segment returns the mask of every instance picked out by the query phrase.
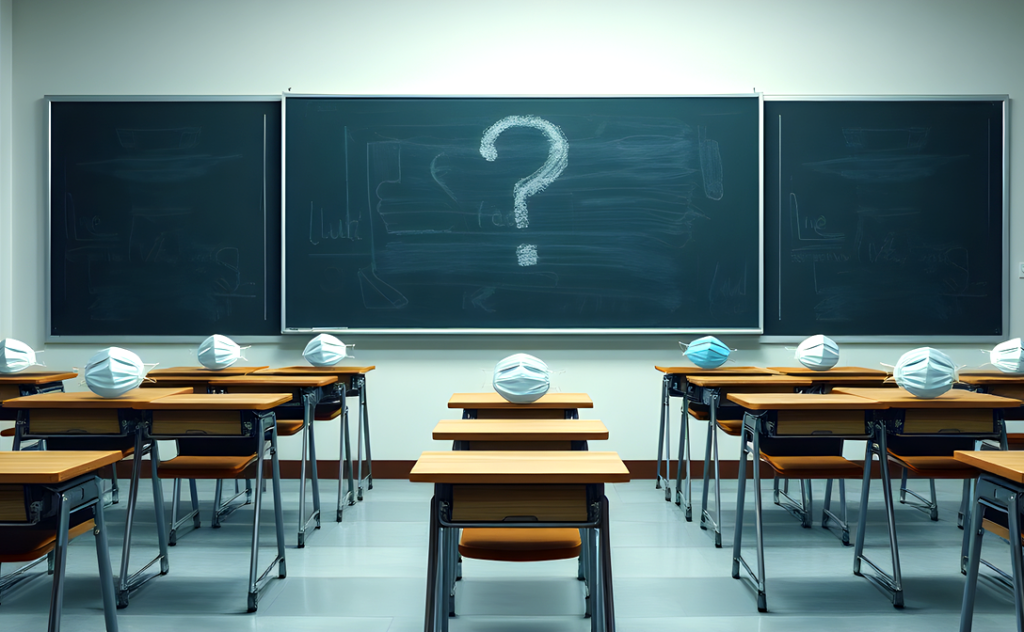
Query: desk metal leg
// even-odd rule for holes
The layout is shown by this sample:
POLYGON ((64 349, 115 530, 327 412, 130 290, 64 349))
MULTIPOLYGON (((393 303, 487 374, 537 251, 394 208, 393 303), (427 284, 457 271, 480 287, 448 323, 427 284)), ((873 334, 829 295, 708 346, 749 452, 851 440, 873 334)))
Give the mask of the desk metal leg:
MULTIPOLYGON (((59 632, 60 626, 66 565, 67 550, 69 538, 70 502, 64 493, 58 495, 59 508, 58 506, 59 516, 54 553, 54 563, 55 569, 51 595, 48 632, 59 632)), ((98 502, 102 503, 102 494, 98 502)))
POLYGON ((608 501, 606 496, 602 496, 600 503, 601 520, 600 533, 600 559, 601 567, 599 584, 600 584, 603 629, 609 632, 614 632, 615 628, 612 564, 610 542, 610 525, 608 501))
POLYGON ((665 452, 666 433, 668 432, 667 426, 667 422, 669 415, 669 391, 670 377, 668 375, 663 376, 661 412, 659 428, 658 443, 658 450, 656 466, 656 489, 660 489, 662 485, 662 459, 665 452))
POLYGON ((106 632, 117 632, 118 628, 116 616, 115 589, 110 560, 103 503, 104 485, 102 480, 98 476, 95 480, 98 501, 95 506, 95 524, 94 535, 96 547, 99 577, 104 613, 106 632))
POLYGON ((965 528, 965 537, 969 537, 969 550, 967 554, 965 587, 961 613, 960 632, 972 632, 973 614, 979 572, 982 542, 982 523, 984 511, 978 502, 977 493, 971 506, 973 513, 970 517, 970 525, 965 528))
POLYGON ((144 573, 154 564, 159 562, 160 566, 159 574, 165 574, 169 571, 167 541, 167 530, 162 489, 155 465, 160 462, 156 441, 147 445, 139 432, 135 439, 135 448, 127 509, 125 533, 122 546, 122 556, 118 583, 117 606, 122 609, 128 605, 131 592, 137 589, 157 575, 151 574, 145 577, 144 573), (129 576, 129 567, 133 524, 136 510, 142 458, 148 446, 153 464, 152 474, 159 554, 133 575, 129 576))
POLYGON ((347 390, 345 386, 341 384, 340 389, 341 412, 340 419, 339 474, 338 481, 338 501, 336 517, 337 522, 342 522, 344 507, 354 505, 356 501, 349 429, 348 419, 347 390), (348 491, 344 490, 346 479, 348 484, 348 491))
POLYGON ((283 512, 281 501, 280 473, 277 444, 276 428, 272 428, 270 436, 270 455, 272 468, 276 539, 277 543, 277 553, 274 559, 260 575, 258 558, 260 521, 263 493, 263 473, 267 455, 266 441, 264 437, 260 437, 260 456, 256 463, 256 480, 250 566, 247 605, 248 612, 254 612, 258 609, 259 593, 270 579, 269 575, 276 565, 278 572, 278 577, 283 579, 286 575, 283 512))
POLYGON ((692 490, 690 466, 690 459, 689 422, 690 422, 686 398, 682 398, 682 404, 680 428, 679 449, 677 464, 676 487, 675 503, 683 508, 686 521, 692 521, 692 490), (683 487, 683 480, 685 476, 685 493, 683 487))
POLYGON ((370 444, 368 415, 365 378, 359 377, 359 409, 357 436, 357 500, 363 500, 364 479, 368 490, 372 490, 372 460, 370 444), (363 479, 363 454, 364 444, 365 442, 367 473, 367 478, 363 479))
POLYGON ((307 531, 311 524, 315 524, 314 528, 320 529, 320 510, 319 493, 315 457, 314 431, 313 426, 317 394, 309 392, 303 392, 304 423, 302 435, 302 449, 300 469, 299 521, 298 525, 297 544, 298 548, 304 548, 307 531), (306 471, 307 457, 309 460, 313 491, 313 513, 307 517, 305 511, 306 487, 306 471))
POLYGON ((1022 493, 1015 493, 1010 496, 1008 503, 1008 524, 1011 541, 1010 549, 1015 610, 1018 632, 1024 631, 1024 554, 1018 538, 1021 531, 1020 511, 1022 493))
POLYGON ((424 632, 434 632, 437 628, 436 623, 439 563, 438 544, 440 527, 438 516, 438 502, 435 495, 431 500, 430 507, 429 536, 427 570, 427 582, 425 606, 424 632))
POLYGON ((757 607, 759 612, 766 612, 766 581, 763 546, 761 482, 759 470, 759 435, 757 431, 751 432, 745 423, 742 437, 739 470, 739 485, 737 497, 737 512, 736 531, 734 536, 732 578, 740 579, 740 567, 744 570, 757 594, 757 607), (753 571, 742 556, 742 540, 743 516, 745 507, 746 467, 748 453, 752 461, 755 508, 757 548, 757 573, 753 571), (747 434, 751 434, 752 448, 748 444, 747 434))
POLYGON ((891 478, 888 471, 886 437, 884 428, 877 428, 877 449, 872 441, 868 441, 865 462, 865 476, 861 502, 861 512, 854 558, 854 573, 863 576, 889 595, 894 606, 901 609, 904 604, 894 509, 894 502, 891 485, 891 478), (863 549, 866 526, 866 510, 872 451, 876 449, 879 458, 882 483, 882 489, 886 510, 891 558, 893 571, 891 575, 884 571, 863 554, 863 549), (863 574, 862 562, 873 568, 874 574, 863 574))

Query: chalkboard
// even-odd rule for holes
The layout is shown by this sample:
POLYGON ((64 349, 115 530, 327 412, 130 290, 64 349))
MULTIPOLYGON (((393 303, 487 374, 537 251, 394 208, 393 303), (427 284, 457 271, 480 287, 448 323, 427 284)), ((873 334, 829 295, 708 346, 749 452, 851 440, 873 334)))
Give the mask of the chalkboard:
POLYGON ((1006 335, 1006 243, 1004 170, 1005 101, 1001 98, 917 100, 766 100, 764 104, 765 138, 765 335, 801 337, 814 334, 863 337, 1000 337, 1006 335))
POLYGON ((760 99, 753 95, 738 97, 570 98, 435 98, 285 97, 285 155, 284 330, 316 329, 390 332, 527 330, 754 331, 760 330, 760 99))
POLYGON ((50 225, 48 338, 57 340, 85 336, 121 337, 205 336, 215 333, 233 336, 280 335, 280 100, 101 100, 51 96, 49 106, 50 225))

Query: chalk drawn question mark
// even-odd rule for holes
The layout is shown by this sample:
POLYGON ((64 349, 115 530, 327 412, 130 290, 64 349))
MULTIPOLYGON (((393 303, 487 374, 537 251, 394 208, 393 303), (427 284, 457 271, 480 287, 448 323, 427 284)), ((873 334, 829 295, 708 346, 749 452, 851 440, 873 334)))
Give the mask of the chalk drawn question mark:
MULTIPOLYGON (((522 229, 529 225, 527 198, 540 192, 557 179, 568 164, 568 141, 558 126, 537 116, 529 115, 512 115, 499 120, 484 132, 480 146, 480 153, 487 161, 492 162, 498 157, 494 142, 501 133, 510 127, 528 127, 540 130, 546 135, 549 143, 549 155, 545 163, 531 175, 518 181, 513 188, 514 214, 517 228, 522 229)), ((519 266, 528 266, 537 264, 537 250, 535 244, 522 244, 516 249, 519 266)))

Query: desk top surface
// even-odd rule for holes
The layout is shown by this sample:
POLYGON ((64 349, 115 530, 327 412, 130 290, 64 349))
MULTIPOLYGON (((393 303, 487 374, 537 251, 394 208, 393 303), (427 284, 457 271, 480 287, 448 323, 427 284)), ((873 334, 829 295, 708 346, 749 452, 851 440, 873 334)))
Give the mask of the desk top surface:
POLYGON ((190 393, 192 389, 188 387, 176 388, 136 388, 116 398, 104 398, 89 391, 77 392, 51 392, 10 399, 3 402, 3 407, 37 409, 92 408, 140 408, 149 409, 148 404, 164 397, 190 393))
POLYGON ((935 398, 929 399, 924 399, 916 397, 902 388, 876 388, 838 387, 833 389, 833 393, 838 393, 858 396, 884 403, 893 408, 1016 408, 1022 404, 1019 400, 968 391, 963 389, 952 389, 935 398))
POLYGON ((0 452, 0 484, 52 484, 59 483, 96 470, 104 466, 117 462, 123 458, 121 451, 20 451, 16 452, 0 452))
POLYGON ((0 373, 0 385, 36 385, 61 381, 76 378, 78 374, 74 372, 60 371, 26 371, 12 374, 0 373))
POLYGON ((755 410, 872 410, 889 408, 886 404, 863 397, 835 393, 829 394, 767 393, 732 393, 727 395, 728 399, 748 409, 755 410))
POLYGON ((485 420, 441 420, 433 430, 433 439, 439 440, 486 441, 543 441, 606 440, 610 434, 602 422, 598 420, 526 419, 503 420, 497 419, 485 420))
POLYGON ((524 404, 509 402, 495 392, 487 392, 485 393, 455 393, 448 402, 448 408, 477 409, 560 409, 593 408, 593 402, 587 393, 547 393, 535 402, 524 404))
POLYGON ((240 393, 238 394, 188 394, 172 395, 149 403, 136 405, 135 408, 150 410, 267 410, 288 402, 293 398, 290 393, 240 393))
POLYGON ((960 381, 972 385, 1024 385, 1024 375, 1014 375, 998 372, 988 372, 968 373, 960 372, 959 377, 960 381))
POLYGON ((1018 484, 1024 484, 1024 451, 997 451, 993 450, 979 451, 958 451, 954 451, 954 459, 966 463, 974 467, 1010 480, 1018 484))
POLYGON ((726 374, 718 375, 691 375, 686 379, 692 384, 702 387, 754 386, 789 386, 793 387, 804 386, 810 386, 814 383, 807 378, 791 376, 776 373, 767 375, 730 375, 726 374))
POLYGON ((577 484, 627 482, 631 479, 629 471, 616 452, 564 451, 447 451, 443 452, 424 452, 411 470, 409 479, 414 482, 480 484, 577 484))
POLYGON ((208 380, 211 385, 230 386, 234 385, 238 386, 243 385, 255 386, 264 385, 301 387, 320 387, 329 385, 337 382, 337 377, 333 375, 261 375, 246 375, 231 377, 219 377, 208 380))
POLYGON ((375 369, 375 365, 361 366, 342 366, 337 366, 320 367, 312 366, 295 366, 275 368, 264 368, 254 373, 259 375, 332 375, 339 376, 346 375, 365 374, 375 369))
POLYGON ((784 374, 803 377, 817 381, 837 380, 841 379, 846 381, 863 379, 875 381, 886 379, 889 374, 883 370, 858 367, 835 367, 822 371, 815 370, 802 366, 797 367, 770 367, 774 370, 784 374))
POLYGON ((147 373, 147 377, 168 377, 191 376, 219 377, 250 374, 262 369, 266 369, 268 366, 243 366, 233 365, 223 369, 213 370, 203 367, 183 367, 155 368, 147 373))
POLYGON ((148 382, 144 382, 142 388, 160 387, 169 384, 187 384, 206 385, 213 379, 217 379, 224 376, 219 376, 211 374, 190 374, 182 373, 180 374, 169 374, 157 375, 147 374, 147 378, 153 379, 152 383, 148 382))
POLYGON ((683 376, 696 375, 719 375, 723 374, 744 375, 769 375, 777 373, 774 369, 767 368, 744 366, 724 366, 713 369, 707 369, 692 365, 688 366, 663 366, 655 365, 656 370, 668 374, 685 375, 683 376))

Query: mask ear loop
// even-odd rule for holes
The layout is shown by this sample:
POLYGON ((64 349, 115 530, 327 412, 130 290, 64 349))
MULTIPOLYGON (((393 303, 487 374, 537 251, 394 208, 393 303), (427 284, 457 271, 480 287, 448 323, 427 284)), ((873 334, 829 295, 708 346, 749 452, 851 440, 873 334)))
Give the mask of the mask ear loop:
POLYGON ((34 362, 29 366, 37 366, 46 367, 46 364, 44 362, 40 362, 38 358, 39 354, 45 353, 45 350, 36 351, 32 350, 36 357, 34 362))
POLYGON ((347 344, 346 347, 345 355, 341 358, 344 359, 355 359, 354 355, 349 354, 349 350, 355 347, 357 345, 353 344, 347 344))

